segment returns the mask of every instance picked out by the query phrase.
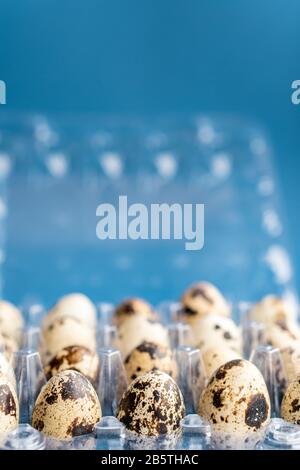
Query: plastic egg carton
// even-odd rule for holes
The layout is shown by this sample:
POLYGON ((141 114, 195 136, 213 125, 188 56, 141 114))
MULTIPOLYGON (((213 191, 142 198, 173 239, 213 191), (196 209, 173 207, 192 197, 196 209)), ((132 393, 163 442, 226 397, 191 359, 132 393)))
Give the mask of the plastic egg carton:
MULTIPOLYGON (((277 351, 263 344, 260 326, 247 321, 247 316, 241 314, 250 303, 270 293, 293 299, 297 298, 279 186, 272 162, 272 149, 264 131, 258 126, 237 117, 196 115, 130 119, 102 116, 69 117, 1 114, 0 119, 0 290, 2 298, 7 298, 22 306, 27 316, 27 327, 21 341, 22 347, 14 358, 21 412, 20 427, 1 441, 1 448, 100 448, 116 449, 139 448, 207 449, 216 447, 210 427, 195 414, 200 390, 195 388, 195 369, 201 361, 201 354, 187 344, 188 328, 176 320, 176 303, 169 302, 195 280, 206 279, 220 286, 225 296, 235 305, 244 300, 234 311, 234 318, 241 323, 245 358, 253 360, 265 377, 271 398, 273 418, 264 436, 248 446, 260 448, 299 448, 299 428, 283 422, 278 418, 281 389, 276 378, 277 351), (50 440, 30 427, 32 410, 38 390, 43 382, 43 371, 38 351, 41 338, 39 326, 44 304, 48 309, 63 293, 76 291, 85 293, 94 300, 101 299, 99 322, 99 352, 102 364, 98 390, 104 417, 96 427, 93 435, 75 438, 67 443, 50 440), (139 440, 127 432, 114 416, 118 399, 116 382, 126 381, 120 354, 112 348, 115 331, 109 321, 111 304, 131 295, 147 298, 155 305, 166 299, 159 307, 162 321, 168 328, 172 348, 176 354, 179 372, 178 381, 186 403, 187 413, 176 436, 139 440), (116 204, 117 196, 126 194, 131 202, 205 203, 205 247, 199 252, 185 252, 183 241, 108 241, 102 244, 95 236, 97 205, 102 202, 116 204)), ((238 448, 245 444, 233 443, 233 447, 238 448)))
POLYGON ((99 315, 97 332, 100 369, 97 390, 102 412, 102 419, 96 425, 92 434, 75 437, 68 441, 60 441, 46 436, 30 426, 32 413, 37 395, 46 380, 39 351, 44 343, 41 331, 38 325, 45 312, 42 308, 34 307, 27 315, 27 323, 34 326, 27 326, 20 334, 20 350, 14 353, 13 362, 20 408, 20 423, 18 427, 0 440, 0 449, 7 450, 63 450, 132 450, 136 449, 155 450, 171 449, 180 450, 253 449, 263 450, 290 449, 300 449, 300 428, 280 419, 280 405, 284 388, 287 383, 279 350, 264 343, 263 326, 248 320, 244 305, 238 307, 241 311, 241 323, 244 357, 252 361, 261 372, 266 382, 270 397, 272 418, 267 428, 260 432, 245 436, 215 434, 209 424, 196 413, 200 395, 207 382, 207 378, 200 350, 190 346, 191 333, 189 325, 177 322, 177 313, 180 307, 178 303, 164 303, 156 307, 161 319, 168 330, 170 345, 177 363, 177 383, 182 393, 186 409, 186 415, 182 421, 179 430, 173 434, 151 437, 140 436, 127 430, 123 424, 115 417, 119 401, 128 385, 122 357, 119 351, 115 349, 116 329, 112 324, 111 317, 114 307, 108 304, 98 304, 99 315))

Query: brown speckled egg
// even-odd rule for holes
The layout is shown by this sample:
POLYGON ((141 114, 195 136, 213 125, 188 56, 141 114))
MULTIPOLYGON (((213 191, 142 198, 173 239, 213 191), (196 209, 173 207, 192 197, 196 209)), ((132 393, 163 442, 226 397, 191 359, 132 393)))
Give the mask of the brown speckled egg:
POLYGON ((153 320, 157 320, 158 318, 156 313, 150 304, 144 300, 139 298, 134 298, 130 299, 126 299, 116 307, 113 317, 113 323, 119 326, 125 321, 129 318, 132 318, 138 315, 146 319, 153 320))
POLYGON ((299 378, 290 383, 284 395, 281 405, 281 417, 285 420, 292 423, 300 425, 300 380, 299 378))
POLYGON ((124 362, 128 380, 129 382, 146 373, 154 370, 158 370, 166 373, 173 378, 176 378, 177 372, 177 366, 171 351, 168 347, 145 341, 135 348, 127 357, 124 362))
POLYGON ((13 386, 6 376, 2 375, 0 377, 0 435, 11 431, 18 425, 19 419, 19 406, 17 397, 13 386))
POLYGON ((240 331, 232 319, 223 317, 223 316, 212 314, 203 317, 193 324, 192 331, 195 346, 201 349, 212 347, 216 345, 224 346, 237 352, 240 352, 241 346, 241 338, 240 331))
POLYGON ((292 304, 286 300, 272 295, 268 295, 262 299, 259 303, 255 304, 251 310, 249 315, 251 320, 260 323, 268 324, 273 323, 285 321, 296 321, 296 310, 292 304))
POLYGON ((0 346, 4 353, 7 359, 10 360, 12 356, 12 354, 18 350, 19 348, 18 344, 15 338, 0 333, 0 346))
POLYGON ((94 386, 96 385, 99 372, 99 358, 97 353, 83 346, 74 345, 64 348, 55 355, 50 361, 45 368, 45 372, 47 380, 59 372, 69 369, 75 370, 86 376, 91 381, 94 386))
POLYGON ((20 311, 16 306, 9 302, 1 299, 0 304, 0 333, 6 336, 15 340, 18 340, 20 334, 20 330, 24 327, 24 321, 22 315, 20 311))
POLYGON ((52 358, 57 352, 66 347, 72 345, 77 345, 84 346, 92 350, 96 349, 95 330, 82 323, 73 317, 65 316, 60 318, 57 318, 51 323, 47 327, 43 332, 48 357, 52 358))
POLYGON ((222 365, 232 360, 237 359, 241 357, 238 353, 222 345, 215 344, 217 345, 206 348, 202 351, 201 351, 207 377, 210 377, 215 371, 217 369, 222 365))
POLYGON ((125 425, 127 429, 141 435, 154 436, 173 433, 179 428, 180 420, 184 417, 185 411, 184 403, 182 395, 175 381, 168 375, 159 371, 152 371, 137 378, 131 383, 121 399, 118 409, 117 418, 125 425))
POLYGON ((124 358, 126 358, 130 352, 140 344, 145 341, 155 342, 156 344, 160 344, 164 346, 169 346, 169 338, 167 329, 160 323, 152 320, 146 319, 141 316, 136 316, 130 318, 121 324, 118 329, 117 342, 117 346, 120 350, 124 358))
POLYGON ((212 313, 228 317, 231 313, 229 305, 219 290, 213 285, 207 282, 200 282, 193 285, 185 291, 181 298, 182 309, 180 313, 181 320, 190 323, 194 323, 194 321, 203 316, 212 313))
POLYGON ((16 388, 16 380, 13 368, 7 359, 5 355, 6 354, 0 353, 0 376, 3 376, 7 378, 14 388, 15 390, 16 388))
POLYGON ((96 308, 89 298, 83 294, 79 293, 74 293, 63 296, 48 313, 43 322, 43 327, 45 328, 57 318, 60 318, 66 316, 70 316, 75 318, 79 321, 93 328, 96 326, 96 308))
POLYGON ((256 432, 268 424, 270 417, 270 401, 267 388, 263 378, 260 372, 251 362, 241 359, 235 359, 223 365, 214 372, 209 381, 200 398, 198 413, 211 424, 214 432, 235 433, 243 434, 256 432))
POLYGON ((75 436, 87 434, 93 431, 94 425, 101 419, 101 407, 96 392, 89 380, 77 371, 67 370, 57 374, 50 379, 42 389, 36 401, 33 412, 32 419, 32 426, 50 437, 63 440, 68 440, 75 436))
POLYGON ((288 383, 292 382, 298 378, 300 378, 300 342, 296 342, 291 345, 287 347, 280 350, 282 359, 287 377, 288 383))
POLYGON ((265 334, 267 342, 273 346, 279 348, 285 348, 291 346, 296 343, 300 341, 300 330, 298 325, 295 321, 281 320, 280 322, 278 319, 275 323, 271 323, 266 326, 266 330, 265 334))

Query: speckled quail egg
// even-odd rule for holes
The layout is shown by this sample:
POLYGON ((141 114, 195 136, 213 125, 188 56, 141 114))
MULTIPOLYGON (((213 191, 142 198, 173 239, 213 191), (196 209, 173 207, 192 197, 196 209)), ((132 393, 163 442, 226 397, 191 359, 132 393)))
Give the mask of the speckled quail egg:
POLYGON ((169 346, 168 330, 160 323, 152 320, 146 319, 141 316, 135 316, 122 323, 118 329, 117 340, 117 346, 125 359, 131 351, 144 341, 150 341, 165 346, 169 346))
POLYGON ((298 378, 300 378, 300 342, 294 342, 293 344, 287 347, 280 350, 282 359, 287 377, 288 383, 292 382, 298 378))
POLYGON ((207 348, 218 344, 238 352, 240 352, 241 346, 241 336, 240 331, 232 319, 218 315, 212 314, 203 317, 193 324, 192 331, 195 346, 201 349, 207 348))
POLYGON ((20 331, 24 325, 24 321, 22 315, 20 311, 16 306, 9 302, 1 299, 0 304, 0 333, 4 335, 17 341, 19 339, 20 331))
POLYGON ((223 365, 216 370, 210 379, 200 398, 198 413, 211 424, 214 432, 224 432, 229 434, 234 433, 244 434, 258 431, 268 424, 270 417, 270 401, 267 388, 263 378, 260 372, 255 365, 248 361, 241 359, 235 359, 223 365))
POLYGON ((292 423, 300 425, 300 380, 299 378, 290 383, 284 395, 281 405, 281 417, 285 420, 292 423))
POLYGON ((3 353, 0 353, 0 376, 3 376, 7 378, 14 388, 15 390, 16 388, 16 380, 13 368, 9 362, 6 357, 3 353))
POLYGON ((97 395, 92 385, 88 379, 77 371, 69 370, 65 370, 52 377, 43 387, 36 401, 33 412, 32 419, 32 426, 50 437, 63 440, 68 440, 75 436, 91 433, 94 426, 101 418, 101 409, 97 395))
POLYGON ((250 319, 258 323, 270 324, 283 321, 296 321, 297 313, 295 308, 293 304, 287 300, 271 295, 267 295, 269 296, 264 297, 260 302, 254 305, 249 314, 250 319))
POLYGON ((0 375, 0 434, 8 433, 12 430, 18 425, 19 419, 19 406, 17 397, 15 391, 14 387, 8 378, 3 375, 0 375))
POLYGON ((0 333, 0 348, 3 352, 8 360, 10 360, 13 353, 17 351, 19 348, 17 341, 13 338, 6 335, 0 333))
POLYGON ((146 319, 153 320, 158 320, 157 314, 149 303, 142 299, 138 298, 133 298, 125 300, 116 307, 113 317, 113 323, 119 326, 125 321, 129 318, 132 318, 138 315, 146 319))
POLYGON ((63 296, 48 313, 43 322, 43 327, 45 328, 57 318, 60 318, 66 316, 70 316, 75 318, 79 321, 93 328, 96 326, 96 308, 95 306, 88 297, 80 293, 74 293, 63 296))
POLYGON ((83 346, 74 345, 66 347, 59 351, 50 361, 45 368, 45 372, 47 380, 59 372, 69 369, 75 370, 86 376, 91 381, 94 386, 96 385, 99 372, 99 358, 97 353, 83 346))
POLYGON ((285 320, 278 321, 274 323, 267 325, 265 334, 267 342, 273 346, 281 349, 286 347, 291 346, 296 342, 300 342, 300 331, 299 327, 296 322, 285 320))
POLYGON ((207 348, 201 351, 207 377, 210 377, 214 372, 217 369, 222 365, 232 360, 240 358, 240 354, 225 346, 216 344, 216 345, 207 348))
POLYGON ((44 339, 47 352, 46 356, 50 358, 56 354, 57 352, 66 347, 72 345, 84 346, 92 350, 96 350, 96 343, 95 332, 93 329, 77 320, 76 318, 68 316, 63 316, 65 317, 57 318, 51 323, 47 327, 44 331, 44 339))
POLYGON ((125 425, 127 429, 141 435, 156 436, 163 434, 169 434, 175 432, 179 427, 181 419, 184 417, 185 411, 184 403, 182 395, 175 381, 168 375, 159 371, 151 371, 137 378, 131 383, 121 399, 118 409, 117 418, 125 425))
POLYGON ((213 285, 207 282, 200 282, 193 285, 185 291, 181 298, 182 308, 180 312, 180 316, 181 320, 186 322, 191 323, 205 315, 213 313, 227 317, 231 315, 230 307, 220 291, 213 285))
POLYGON ((176 378, 177 372, 177 366, 171 351, 168 347, 145 341, 137 346, 127 357, 124 362, 128 380, 130 382, 139 376, 151 371, 156 370, 169 374, 172 378, 176 378))

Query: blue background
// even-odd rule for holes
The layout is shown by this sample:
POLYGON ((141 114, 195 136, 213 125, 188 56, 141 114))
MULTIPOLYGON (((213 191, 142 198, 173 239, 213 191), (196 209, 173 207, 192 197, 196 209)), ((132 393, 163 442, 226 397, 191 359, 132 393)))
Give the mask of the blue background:
POLYGON ((0 78, 7 83, 7 109, 79 111, 96 111, 118 113, 152 113, 170 111, 213 111, 236 112, 258 120, 266 127, 273 143, 284 194, 298 268, 300 273, 300 228, 298 211, 299 185, 300 108, 291 104, 291 82, 300 78, 300 2, 296 0, 126 0, 29 0, 22 2, 15 0, 0 0, 0 78))

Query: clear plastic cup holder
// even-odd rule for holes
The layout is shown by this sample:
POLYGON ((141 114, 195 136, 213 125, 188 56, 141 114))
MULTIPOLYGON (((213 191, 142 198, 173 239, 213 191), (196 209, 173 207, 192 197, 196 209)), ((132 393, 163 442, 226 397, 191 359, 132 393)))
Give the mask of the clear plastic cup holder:
POLYGON ((174 322, 180 322, 180 314, 181 304, 177 302, 171 301, 163 301, 157 305, 156 310, 158 312, 159 316, 161 322, 167 325, 174 322))
POLYGON ((104 349, 113 349, 117 344, 117 330, 116 326, 109 324, 104 324, 100 326, 99 326, 97 334, 97 346, 99 350, 104 349))
POLYGON ((267 449, 274 450, 287 450, 289 449, 300 450, 300 426, 287 422, 280 418, 273 418, 267 428, 265 433, 264 440, 258 445, 258 449, 267 450, 267 449))
POLYGON ((98 302, 97 304, 98 322, 101 326, 108 325, 112 324, 112 318, 114 310, 114 306, 112 303, 104 302, 98 302))
POLYGON ((285 370, 281 355, 280 350, 269 345, 258 345, 251 355, 250 360, 259 369, 263 376, 267 386, 270 398, 271 406, 271 416, 276 417, 280 416, 280 408, 283 395, 287 385, 287 379, 285 370))
POLYGON ((44 435, 32 427, 28 424, 21 424, 16 428, 7 434, 0 442, 0 450, 44 450, 46 447, 46 439, 44 435))
POLYGON ((123 363, 119 350, 107 348, 109 349, 100 349, 99 353, 100 365, 100 369, 98 387, 98 394, 101 405, 103 416, 113 416, 116 414, 118 405, 121 398, 127 387, 127 379, 123 363))
POLYGON ((206 383, 206 375, 201 353, 199 349, 186 346, 181 346, 176 351, 176 359, 178 368, 177 383, 183 395, 187 414, 197 412, 200 395, 206 383))
POLYGON ((113 438, 124 438, 125 436, 125 428, 124 424, 119 421, 116 417, 112 416, 105 416, 96 424, 94 429, 94 433, 97 438, 104 438, 108 437, 113 438))
POLYGON ((37 397, 42 387, 46 383, 46 379, 42 365, 39 353, 31 350, 21 350, 14 353, 12 363, 16 380, 16 390, 19 402, 20 414, 20 423, 30 423, 33 409, 37 397))
POLYGON ((179 347, 183 346, 187 346, 191 345, 192 339, 192 332, 190 326, 184 323, 176 322, 177 323, 169 324, 168 327, 168 332, 170 344, 171 349, 174 350, 179 347))
POLYGON ((266 339, 265 328, 263 324, 248 320, 246 321, 242 321, 241 325, 242 329, 242 340, 243 356, 245 359, 249 359, 254 350, 258 347, 257 346, 265 344, 266 339))
POLYGON ((210 445, 211 435, 211 425, 197 414, 189 414, 184 417, 181 421, 181 429, 182 435, 180 448, 185 449, 190 449, 197 450, 208 449, 210 445))

